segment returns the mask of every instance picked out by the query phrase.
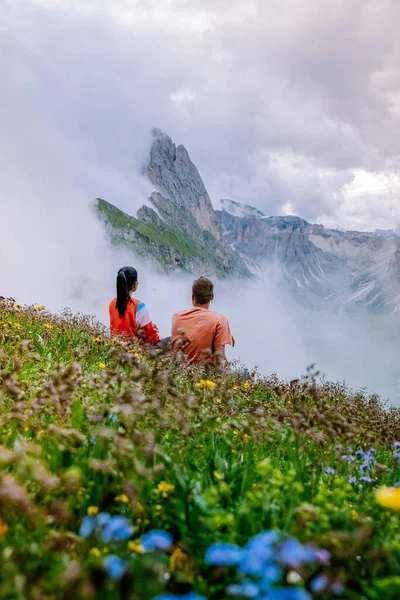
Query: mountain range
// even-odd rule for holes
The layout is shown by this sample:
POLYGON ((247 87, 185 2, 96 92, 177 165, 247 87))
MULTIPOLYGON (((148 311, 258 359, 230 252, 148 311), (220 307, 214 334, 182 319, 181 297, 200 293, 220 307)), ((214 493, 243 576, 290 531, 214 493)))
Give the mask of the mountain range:
POLYGON ((137 255, 144 257, 164 272, 180 272, 224 278, 258 277, 267 284, 272 269, 280 275, 281 284, 308 304, 329 303, 341 309, 360 307, 374 313, 392 313, 400 311, 400 240, 395 231, 377 231, 373 233, 328 229, 295 216, 266 216, 259 209, 228 199, 220 200, 220 210, 215 210, 199 173, 184 146, 174 144, 170 137, 159 130, 152 130, 153 139, 146 170, 148 179, 155 188, 148 200, 133 216, 122 211, 114 204, 102 198, 96 199, 96 212, 103 222, 113 244, 125 246, 137 255))

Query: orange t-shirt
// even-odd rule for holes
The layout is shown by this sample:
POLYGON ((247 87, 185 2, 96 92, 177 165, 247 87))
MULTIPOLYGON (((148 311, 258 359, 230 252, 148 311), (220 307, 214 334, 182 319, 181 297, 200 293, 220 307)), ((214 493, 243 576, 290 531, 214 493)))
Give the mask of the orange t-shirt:
POLYGON ((127 303, 127 307, 124 315, 121 319, 116 306, 116 297, 109 303, 110 327, 111 336, 116 335, 124 335, 127 337, 132 337, 145 342, 154 344, 159 341, 159 334, 157 329, 151 320, 147 309, 143 302, 133 298, 127 303))
POLYGON ((172 326, 171 339, 173 346, 178 347, 180 338, 187 337, 190 341, 185 349, 189 362, 194 362, 208 359, 208 351, 214 352, 216 346, 232 345, 232 337, 228 320, 225 316, 217 312, 205 308, 195 307, 185 311, 178 311, 173 315, 172 326), (178 330, 183 330, 184 336, 179 335, 178 330))

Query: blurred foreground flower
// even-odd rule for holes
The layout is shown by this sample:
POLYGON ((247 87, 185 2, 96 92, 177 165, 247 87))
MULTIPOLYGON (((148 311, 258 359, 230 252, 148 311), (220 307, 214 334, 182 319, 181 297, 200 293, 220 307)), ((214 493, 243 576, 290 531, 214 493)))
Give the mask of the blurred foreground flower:
POLYGON ((393 509, 393 510, 400 511, 400 488, 380 487, 376 492, 376 499, 378 503, 382 506, 393 509))
POLYGON ((35 310, 39 312, 43 311, 46 308, 42 305, 37 305, 36 307, 35 305, 35 310))
POLYGON ((167 593, 162 594, 158 596, 153 600, 206 600, 206 598, 205 597, 200 595, 193 592, 190 592, 183 595, 176 595, 168 593, 167 593))
POLYGON ((161 530, 153 530, 143 535, 140 540, 140 545, 145 552, 152 552, 155 550, 168 550, 172 544, 173 540, 171 534, 165 531, 161 530))
POLYGON ((167 483, 166 481, 161 481, 157 486, 157 490, 162 493, 163 497, 165 498, 167 497, 169 493, 171 493, 175 490, 175 486, 172 484, 167 483))
POLYGON ((242 548, 234 544, 224 543, 216 543, 211 545, 206 552, 205 557, 205 562, 212 565, 219 566, 230 566, 239 564, 244 556, 245 552, 242 548))
POLYGON ((103 563, 109 575, 113 579, 120 579, 126 571, 126 565, 124 561, 119 557, 114 555, 110 555, 104 559, 103 563))
POLYGON ((1 519, 0 520, 0 541, 2 541, 8 530, 8 527, 6 523, 1 519))
POLYGON ((210 389, 214 388, 216 384, 213 381, 209 380, 200 380, 196 385, 197 388, 204 389, 210 389))

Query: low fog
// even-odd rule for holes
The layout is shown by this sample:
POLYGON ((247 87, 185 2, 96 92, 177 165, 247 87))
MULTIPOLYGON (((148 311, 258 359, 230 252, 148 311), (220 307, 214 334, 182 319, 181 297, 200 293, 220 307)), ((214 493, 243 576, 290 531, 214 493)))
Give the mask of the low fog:
MULTIPOLYGON (((107 305, 115 293, 115 275, 120 266, 131 264, 139 269, 139 296, 146 303, 163 336, 168 336, 172 312, 190 305, 191 279, 161 275, 126 252, 111 248, 102 227, 92 213, 91 203, 99 195, 132 214, 145 202, 152 188, 142 174, 151 141, 147 133, 153 125, 163 128, 176 142, 186 144, 216 204, 221 197, 231 197, 257 206, 271 215, 288 209, 303 217, 345 227, 386 228, 397 224, 400 218, 397 187, 382 191, 378 201, 373 189, 348 192, 355 179, 365 183, 364 172, 387 174, 395 173, 399 121, 396 100, 397 54, 392 51, 398 36, 389 34, 385 23, 397 22, 399 3, 385 0, 378 16, 367 2, 340 3, 323 11, 309 0, 286 0, 287 12, 280 14, 281 2, 261 3, 189 2, 148 3, 111 1, 7 0, 0 5, 2 108, 0 112, 0 295, 12 296, 24 303, 39 303, 56 312, 68 305, 72 310, 93 314, 107 324, 107 305)), ((216 296, 213 308, 227 314, 238 345, 227 354, 266 375, 275 372, 282 378, 299 377, 312 362, 330 379, 347 381, 354 388, 365 386, 400 404, 397 361, 398 318, 350 318, 333 314, 331 310, 309 312, 282 290, 276 272, 272 269, 267 282, 215 282, 216 296)))

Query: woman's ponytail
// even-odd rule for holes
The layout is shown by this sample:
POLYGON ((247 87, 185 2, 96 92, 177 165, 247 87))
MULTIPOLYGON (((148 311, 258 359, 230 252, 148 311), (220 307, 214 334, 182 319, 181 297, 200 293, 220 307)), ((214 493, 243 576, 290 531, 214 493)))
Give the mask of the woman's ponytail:
POLYGON ((116 307, 118 311, 120 318, 123 318, 125 314, 127 308, 128 302, 131 302, 130 292, 132 288, 137 281, 137 272, 134 268, 130 267, 123 267, 118 271, 116 284, 117 292, 117 296, 116 307))

